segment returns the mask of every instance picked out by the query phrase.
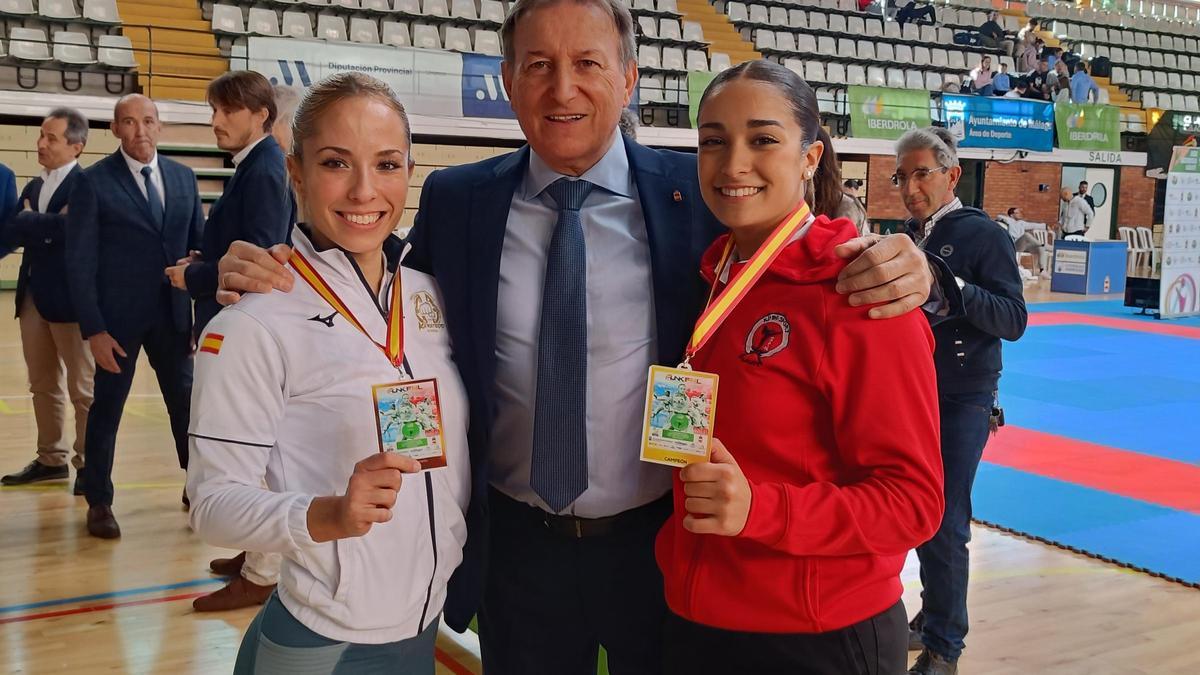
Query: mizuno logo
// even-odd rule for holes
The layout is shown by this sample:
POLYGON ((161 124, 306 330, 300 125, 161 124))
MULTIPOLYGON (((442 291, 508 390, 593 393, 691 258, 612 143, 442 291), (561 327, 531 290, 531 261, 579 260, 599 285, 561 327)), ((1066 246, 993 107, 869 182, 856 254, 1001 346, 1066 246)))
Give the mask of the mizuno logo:
POLYGON ((332 328, 334 325, 333 321, 337 314, 336 310, 325 318, 318 314, 308 319, 310 321, 318 322, 323 324, 327 327, 332 328))

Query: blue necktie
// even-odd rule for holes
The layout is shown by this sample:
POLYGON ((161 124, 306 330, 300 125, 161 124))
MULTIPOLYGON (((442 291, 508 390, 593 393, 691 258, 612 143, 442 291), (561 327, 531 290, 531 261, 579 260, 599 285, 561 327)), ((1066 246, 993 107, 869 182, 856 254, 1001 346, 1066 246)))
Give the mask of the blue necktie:
POLYGON ((157 189, 151 179, 153 169, 149 166, 143 166, 140 171, 144 179, 148 203, 153 222, 160 227, 163 225, 164 214, 163 211, 163 205, 157 189))
POLYGON ((541 311, 533 444, 530 485, 554 512, 560 512, 576 500, 588 487, 586 408, 587 386, 586 266, 585 245, 580 209, 594 185, 586 181, 562 178, 550 185, 545 191, 558 206, 558 216, 548 252, 541 311))

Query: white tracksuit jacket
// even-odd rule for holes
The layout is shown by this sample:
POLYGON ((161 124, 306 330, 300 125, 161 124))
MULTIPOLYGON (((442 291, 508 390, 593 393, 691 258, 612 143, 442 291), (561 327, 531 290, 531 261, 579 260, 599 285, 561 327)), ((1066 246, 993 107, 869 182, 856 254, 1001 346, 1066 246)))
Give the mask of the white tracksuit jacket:
MULTIPOLYGON (((438 378, 448 466, 404 477, 390 522, 375 525, 366 536, 315 544, 307 530, 307 508, 314 497, 344 494, 355 464, 379 450, 371 385, 395 382, 401 377, 381 350, 333 309, 298 275, 292 291, 248 296, 220 313, 208 326, 200 344, 212 344, 211 335, 222 336, 218 353, 202 350, 196 355, 191 418, 191 454, 187 486, 191 501, 190 523, 204 540, 216 546, 284 554, 278 591, 286 608, 308 628, 332 640, 378 644, 414 637, 436 619, 443 605, 449 576, 461 561, 466 532, 464 514, 469 498, 469 458, 466 444, 467 404, 464 387, 453 363, 439 290, 431 276, 400 267, 404 305, 404 352, 413 379, 438 378)), ((306 257, 378 343, 386 344, 385 313, 395 275, 385 274, 383 292, 376 298, 347 254, 337 248, 318 252, 300 225, 293 232, 294 247, 306 257)), ((393 237, 385 246, 392 270, 400 256, 401 242, 393 237)))

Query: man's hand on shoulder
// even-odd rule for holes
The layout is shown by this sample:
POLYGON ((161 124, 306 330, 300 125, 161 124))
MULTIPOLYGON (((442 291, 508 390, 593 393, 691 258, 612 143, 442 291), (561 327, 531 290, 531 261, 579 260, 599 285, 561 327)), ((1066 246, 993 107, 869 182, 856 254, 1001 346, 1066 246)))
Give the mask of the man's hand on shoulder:
POLYGON ((273 289, 291 291, 294 279, 285 266, 292 252, 291 247, 280 243, 267 250, 245 241, 235 241, 218 263, 218 290, 216 296, 217 302, 224 306, 231 305, 239 301, 242 293, 268 293, 273 289))
POLYGON ((876 305, 869 312, 870 318, 883 319, 899 316, 922 306, 928 299, 935 277, 924 254, 906 234, 894 234, 884 236, 872 234, 849 241, 837 247, 835 253, 844 259, 853 259, 839 275, 837 289, 839 293, 848 294, 851 306, 876 305))

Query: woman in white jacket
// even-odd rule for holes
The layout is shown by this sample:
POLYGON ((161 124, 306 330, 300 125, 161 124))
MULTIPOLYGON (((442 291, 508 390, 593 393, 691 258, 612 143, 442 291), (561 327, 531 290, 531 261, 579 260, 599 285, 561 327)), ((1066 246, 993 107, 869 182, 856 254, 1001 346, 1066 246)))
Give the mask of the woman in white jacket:
POLYGON ((296 111, 289 172, 307 219, 293 231, 292 291, 249 296, 218 314, 202 337, 196 360, 188 482, 192 528, 213 545, 283 554, 279 588, 248 629, 238 655, 235 673, 434 673, 434 643, 448 579, 461 560, 469 488, 465 392, 452 359, 438 288, 431 277, 399 266, 403 245, 392 233, 403 212, 412 165, 410 129, 404 108, 385 84, 359 73, 344 73, 317 84, 296 111), (422 416, 424 430, 437 425, 438 407, 445 467, 424 469, 417 459, 381 449, 380 413, 400 410, 422 416), (435 379, 439 407, 426 397, 406 394, 392 411, 372 395, 375 385, 435 379))

